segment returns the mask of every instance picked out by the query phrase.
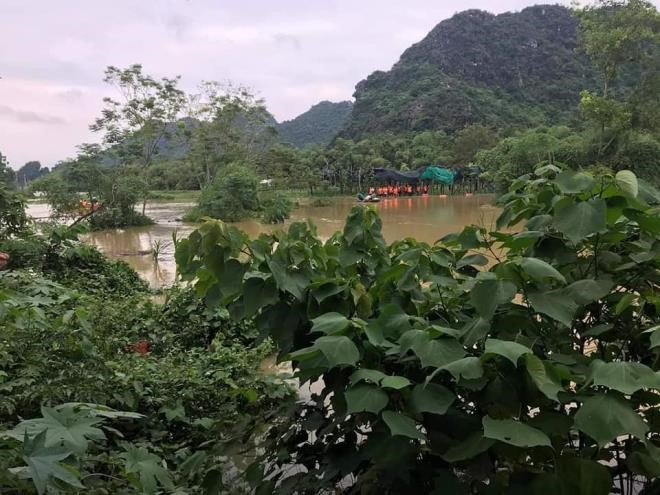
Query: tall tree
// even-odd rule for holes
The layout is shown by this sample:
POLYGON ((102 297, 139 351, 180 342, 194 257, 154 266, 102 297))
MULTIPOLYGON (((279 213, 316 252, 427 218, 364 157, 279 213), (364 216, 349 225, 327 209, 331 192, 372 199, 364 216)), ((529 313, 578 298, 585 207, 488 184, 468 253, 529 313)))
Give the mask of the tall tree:
POLYGON ((657 10, 653 4, 644 0, 598 0, 592 5, 588 5, 581 9, 575 11, 580 21, 579 36, 582 47, 602 73, 603 81, 603 97, 608 97, 610 85, 616 78, 624 65, 633 64, 641 65, 648 57, 657 56, 657 44, 660 31, 660 17, 657 10))
POLYGON ((16 182, 19 187, 24 188, 28 183, 45 174, 49 172, 48 167, 42 167, 40 161, 29 161, 22 166, 16 173, 16 182))
POLYGON ((134 64, 125 69, 110 66, 106 69, 104 81, 119 90, 120 99, 104 98, 105 107, 101 115, 90 127, 91 131, 103 133, 103 142, 117 157, 121 163, 138 162, 146 166, 150 164, 166 138, 179 128, 175 124, 180 115, 186 101, 185 93, 178 88, 179 77, 157 79, 144 73, 141 64, 134 64))
POLYGON ((188 157, 202 187, 212 183, 219 170, 235 162, 254 162, 255 155, 265 151, 274 140, 276 132, 272 125, 274 121, 266 109, 264 101, 258 98, 247 88, 221 84, 214 81, 202 83, 200 93, 191 97, 188 113, 189 117, 194 124, 187 130, 188 144, 190 151, 188 157))

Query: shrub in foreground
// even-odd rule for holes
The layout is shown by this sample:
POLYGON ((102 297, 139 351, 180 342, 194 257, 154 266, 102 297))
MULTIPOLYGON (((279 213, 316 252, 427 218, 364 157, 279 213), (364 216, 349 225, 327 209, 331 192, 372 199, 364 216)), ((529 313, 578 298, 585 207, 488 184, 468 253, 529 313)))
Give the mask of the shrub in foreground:
POLYGON ((474 225, 431 246, 408 238, 386 246, 381 233, 381 221, 373 208, 352 209, 343 232, 322 243, 311 226, 295 223, 286 231, 250 240, 238 230, 218 222, 208 222, 177 244, 176 258, 184 278, 194 280, 210 306, 222 306, 238 321, 254 319, 259 330, 277 343, 281 360, 292 360, 300 381, 321 384, 295 415, 274 421, 266 435, 264 456, 248 469, 249 479, 259 493, 394 493, 481 494, 548 493, 604 495, 614 492, 657 494, 660 471, 660 316, 660 234, 658 194, 628 171, 597 177, 549 165, 515 181, 502 200, 504 208, 495 233, 474 225))

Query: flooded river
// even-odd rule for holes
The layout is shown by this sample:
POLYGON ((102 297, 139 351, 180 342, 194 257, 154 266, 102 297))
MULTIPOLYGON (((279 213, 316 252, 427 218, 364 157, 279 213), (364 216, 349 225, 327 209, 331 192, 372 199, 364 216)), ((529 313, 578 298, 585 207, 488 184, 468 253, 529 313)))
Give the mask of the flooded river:
MULTIPOLYGON (((186 237, 196 225, 183 223, 180 218, 193 205, 189 203, 155 203, 148 207, 146 212, 156 223, 151 226, 94 232, 87 235, 86 240, 111 257, 123 259, 154 287, 170 285, 175 277, 172 236, 175 231, 178 237, 186 237), (160 244, 159 262, 155 263, 151 254, 139 254, 151 252, 155 244, 160 244)), ((477 195, 469 197, 460 196, 448 197, 429 196, 389 199, 376 204, 383 221, 383 235, 388 242, 407 237, 411 237, 431 243, 449 233, 461 230, 466 224, 493 226, 499 210, 491 204, 495 198, 490 195, 477 195)), ((342 229, 349 209, 357 203, 353 198, 330 198, 331 205, 322 207, 302 206, 294 210, 292 217, 284 226, 263 225, 257 220, 249 220, 234 224, 252 237, 262 233, 284 228, 291 222, 309 219, 316 225, 321 238, 328 238, 335 232, 342 229)), ((37 218, 48 217, 48 206, 41 204, 31 204, 28 209, 29 214, 37 218)))

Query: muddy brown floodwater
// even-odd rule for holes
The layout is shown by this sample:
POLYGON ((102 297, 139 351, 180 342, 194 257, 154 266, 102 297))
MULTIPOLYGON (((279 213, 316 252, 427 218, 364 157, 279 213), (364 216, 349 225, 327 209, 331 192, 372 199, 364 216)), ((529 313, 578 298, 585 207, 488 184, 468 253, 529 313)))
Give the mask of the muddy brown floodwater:
MULTIPOLYGON (((179 238, 189 235, 196 225, 183 223, 180 218, 193 205, 189 203, 157 203, 148 207, 146 213, 157 222, 152 226, 100 231, 86 235, 85 240, 94 245, 109 256, 125 260, 153 287, 172 285, 175 277, 175 267, 172 238, 174 231, 179 238), (141 254, 150 252, 158 242, 161 246, 159 262, 155 263, 151 254, 141 254)), ((386 241, 390 242, 408 237, 431 243, 447 234, 461 230, 465 225, 474 224, 492 227, 499 212, 498 208, 492 206, 494 195, 476 195, 471 197, 455 196, 448 197, 428 196, 387 199, 375 204, 383 221, 383 233, 386 241)), ((331 205, 322 207, 302 206, 294 210, 291 218, 283 225, 265 225, 256 220, 249 220, 233 224, 252 237, 286 227, 291 222, 310 219, 317 227, 319 236, 325 240, 335 232, 342 229, 349 209, 357 203, 352 197, 330 198, 331 205)), ((45 204, 31 204, 27 210, 30 215, 39 218, 47 217, 48 209, 45 204)))

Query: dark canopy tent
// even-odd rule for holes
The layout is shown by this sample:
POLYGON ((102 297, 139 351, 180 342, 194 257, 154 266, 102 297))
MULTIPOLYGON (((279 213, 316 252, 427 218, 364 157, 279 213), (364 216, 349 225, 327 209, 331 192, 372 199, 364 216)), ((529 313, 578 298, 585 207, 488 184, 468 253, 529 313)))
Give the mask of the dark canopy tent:
POLYGON ((374 176, 379 180, 390 183, 394 182, 401 183, 416 183, 421 180, 448 185, 453 184, 455 177, 455 172, 449 169, 442 167, 429 166, 427 167, 421 167, 413 171, 401 171, 393 169, 377 168, 374 169, 374 176))
POLYGON ((386 182, 413 183, 418 182, 426 169, 426 167, 420 167, 419 169, 412 171, 401 171, 393 169, 377 168, 374 169, 374 176, 379 180, 386 182))

